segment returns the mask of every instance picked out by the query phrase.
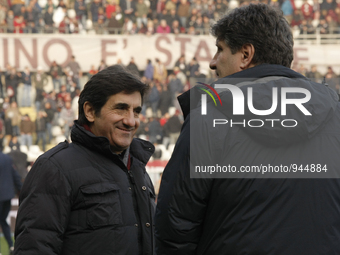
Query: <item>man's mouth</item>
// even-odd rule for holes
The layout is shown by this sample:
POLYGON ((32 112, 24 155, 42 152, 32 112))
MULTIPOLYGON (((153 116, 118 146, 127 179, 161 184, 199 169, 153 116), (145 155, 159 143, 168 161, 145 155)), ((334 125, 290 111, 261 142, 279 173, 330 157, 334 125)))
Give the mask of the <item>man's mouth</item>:
POLYGON ((131 132, 135 129, 134 128, 126 129, 127 128, 122 128, 118 127, 119 130, 126 132, 131 132))

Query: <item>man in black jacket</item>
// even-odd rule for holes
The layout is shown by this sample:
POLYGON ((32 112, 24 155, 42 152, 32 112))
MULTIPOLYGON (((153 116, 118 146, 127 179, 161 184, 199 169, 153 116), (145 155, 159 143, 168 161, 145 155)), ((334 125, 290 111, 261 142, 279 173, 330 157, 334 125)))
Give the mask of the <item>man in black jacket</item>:
POLYGON ((75 123, 71 132, 72 143, 65 142, 61 143, 38 158, 26 178, 21 195, 15 234, 15 254, 35 255, 40 254, 121 254, 154 254, 153 225, 153 215, 155 207, 155 195, 152 183, 145 169, 145 165, 154 151, 154 146, 148 142, 133 138, 139 124, 139 114, 142 108, 142 98, 147 88, 140 80, 119 66, 111 66, 95 75, 86 84, 79 98, 79 119, 75 123))
POLYGON ((174 254, 179 255, 263 254, 270 255, 301 255, 340 254, 340 183, 339 179, 340 151, 340 106, 337 95, 327 86, 313 82, 289 68, 293 59, 293 40, 290 28, 283 16, 270 6, 262 4, 250 5, 232 10, 211 28, 216 39, 217 51, 209 66, 216 71, 219 78, 211 88, 207 85, 197 86, 183 94, 179 98, 185 118, 181 133, 172 156, 163 173, 155 218, 156 226, 156 255, 174 254), (208 97, 209 92, 216 102, 208 97))
POLYGON ((12 240, 10 227, 7 222, 7 218, 11 208, 11 199, 15 197, 15 195, 19 193, 21 189, 22 185, 20 176, 13 166, 13 162, 10 156, 7 155, 0 152, 0 225, 10 250, 11 255, 14 249, 12 240))

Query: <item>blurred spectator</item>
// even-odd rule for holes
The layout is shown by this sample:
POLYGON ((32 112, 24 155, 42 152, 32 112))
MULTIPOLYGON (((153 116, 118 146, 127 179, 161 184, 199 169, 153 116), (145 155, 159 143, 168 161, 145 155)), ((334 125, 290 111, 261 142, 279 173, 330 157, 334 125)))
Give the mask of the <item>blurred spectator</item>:
POLYGON ((162 82, 160 81, 166 80, 167 76, 167 71, 165 66, 157 57, 155 60, 156 62, 154 66, 154 80, 158 81, 162 82))
POLYGON ((325 75, 326 81, 326 82, 330 88, 331 88, 337 92, 339 94, 340 90, 339 92, 340 85, 339 87, 339 80, 337 76, 334 72, 332 67, 330 66, 329 66, 325 75))
POLYGON ((285 18, 286 18, 289 24, 291 23, 292 19, 293 11, 293 7, 290 0, 284 0, 283 5, 282 3, 281 9, 285 18))
POLYGON ((98 67, 98 72, 102 71, 103 70, 108 67, 107 66, 107 65, 104 60, 101 60, 100 65, 98 67))
POLYGON ((76 60, 74 54, 71 58, 70 62, 68 63, 66 67, 70 68, 70 69, 72 72, 72 77, 75 82, 77 85, 77 87, 80 87, 79 80, 80 77, 82 77, 82 72, 79 64, 76 60))
POLYGON ((146 35, 151 35, 155 33, 154 24, 152 20, 148 20, 147 25, 147 30, 146 35))
POLYGON ((183 53, 175 63, 174 67, 178 67, 183 73, 186 73, 187 69, 187 66, 185 62, 185 56, 183 53))
POLYGON ((141 28, 141 25, 142 23, 147 24, 147 15, 149 11, 149 7, 145 4, 144 0, 138 0, 138 2, 136 4, 136 12, 135 12, 137 24, 138 28, 141 28))
POLYGON ((135 63, 134 57, 131 57, 131 59, 129 63, 126 68, 132 73, 137 76, 139 77, 140 76, 138 68, 136 64, 135 63))
POLYGON ((156 86, 155 83, 156 82, 151 81, 149 85, 150 87, 148 93, 146 97, 146 107, 151 107, 152 111, 152 116, 157 116, 157 108, 160 96, 156 86))
POLYGON ((312 4, 311 6, 308 2, 308 0, 303 0, 303 3, 300 9, 301 9, 301 12, 303 16, 306 20, 310 18, 311 20, 313 17, 313 9, 312 4))
POLYGON ((120 6, 123 14, 124 14, 124 16, 132 20, 134 17, 134 13, 136 9, 135 2, 130 0, 120 0, 119 3, 120 6))
POLYGON ((156 32, 159 33, 166 34, 170 33, 171 29, 170 28, 167 24, 165 19, 163 19, 160 22, 160 24, 157 28, 156 32))
POLYGON ((194 56, 190 62, 189 62, 187 74, 190 77, 195 77, 196 73, 199 69, 200 66, 198 62, 194 56))
POLYGON ((52 138, 52 123, 54 119, 55 113, 55 111, 52 107, 50 103, 51 102, 45 102, 44 105, 43 110, 46 114, 45 118, 46 124, 46 131, 47 135, 46 142, 49 144, 51 142, 52 138))
POLYGON ((59 2, 57 6, 57 10, 60 6, 60 8, 67 9, 68 8, 65 2, 63 1, 65 0, 59 0, 59 2))
POLYGON ((71 98, 70 94, 67 90, 67 89, 66 85, 61 85, 60 90, 61 91, 57 94, 56 99, 57 97, 57 102, 60 98, 62 102, 62 106, 60 107, 63 107, 65 102, 70 98, 71 98))
POLYGON ((112 15, 112 14, 116 12, 116 1, 114 0, 108 0, 108 3, 107 3, 105 11, 106 11, 106 16, 108 20, 111 19, 112 15))
POLYGON ((329 26, 326 20, 324 19, 320 19, 320 21, 318 27, 320 31, 320 34, 328 34, 329 32, 329 26))
POLYGON ((101 8, 98 8, 98 17, 97 21, 94 25, 94 27, 96 34, 104 34, 104 32, 106 29, 106 15, 103 7, 99 7, 101 8))
POLYGON ((23 33, 26 26, 24 19, 25 18, 21 15, 15 17, 13 22, 14 28, 14 32, 17 33, 23 33))
POLYGON ((315 13, 316 12, 320 12, 321 10, 319 0, 313 0, 313 12, 315 13))
POLYGON ((5 115, 6 130, 6 134, 12 136, 20 136, 20 128, 21 115, 17 106, 17 104, 14 100, 12 103, 11 101, 10 107, 6 110, 5 115))
POLYGON ((3 80, 3 74, 1 68, 0 69, 0 97, 2 100, 5 96, 3 87, 3 83, 2 78, 3 80))
POLYGON ((16 171, 13 166, 13 163, 10 157, 0 152, 0 212, 0 224, 5 238, 7 242, 9 248, 10 254, 13 254, 14 249, 13 242, 11 235, 10 227, 7 222, 7 218, 11 208, 11 199, 15 197, 15 194, 19 194, 22 186, 21 179, 20 175, 16 171))
POLYGON ((79 23, 81 23, 83 28, 86 29, 87 11, 87 7, 83 0, 76 0, 74 5, 74 9, 76 13, 76 19, 77 19, 79 23))
POLYGON ((5 26, 6 24, 6 18, 7 12, 7 8, 1 4, 0 5, 0 26, 5 26))
POLYGON ((190 4, 186 1, 188 0, 180 0, 180 3, 177 10, 177 14, 180 20, 181 24, 181 26, 186 27, 187 27, 187 21, 189 16, 190 4))
MULTIPOLYGON (((45 92, 44 87, 48 84, 48 80, 47 76, 43 70, 41 66, 38 66, 36 74, 34 74, 32 78, 35 85, 36 94, 35 101, 35 107, 36 111, 40 110, 40 106, 42 101, 44 100, 45 92)), ((52 76, 52 81, 53 79, 53 74, 52 76)))
POLYGON ((31 3, 28 7, 27 5, 26 12, 24 18, 24 20, 28 23, 26 24, 31 23, 35 24, 34 25, 35 28, 36 24, 38 24, 39 18, 39 13, 37 13, 33 8, 31 3))
POLYGON ((147 81, 151 81, 153 79, 154 71, 154 67, 153 67, 151 59, 147 59, 147 64, 146 68, 144 72, 144 76, 149 80, 147 81))
POLYGON ((24 0, 12 0, 10 4, 9 4, 12 11, 13 9, 14 16, 16 16, 20 15, 21 9, 21 7, 25 6, 25 4, 26 4, 24 0))
POLYGON ((300 10, 299 9, 295 9, 293 13, 291 24, 292 27, 296 26, 300 26, 301 23, 303 19, 303 15, 302 15, 300 10))
POLYGON ((44 10, 47 11, 49 7, 53 7, 54 11, 55 10, 57 6, 53 3, 53 0, 47 0, 47 2, 45 6, 44 10))
POLYGON ((7 14, 6 22, 7 24, 7 32, 9 33, 13 33, 14 31, 14 14, 12 10, 9 10, 7 14))
POLYGON ((313 34, 315 33, 315 29, 313 25, 312 24, 312 19, 307 19, 309 20, 304 19, 300 25, 300 34, 313 34))
POLYGON ((158 104, 158 108, 160 111, 162 117, 166 112, 168 112, 169 107, 172 106, 173 98, 171 93, 169 93, 168 88, 169 87, 165 84, 162 88, 161 92, 160 93, 158 104))
POLYGON ((22 118, 20 125, 20 133, 21 131, 20 137, 21 145, 26 145, 28 149, 32 145, 33 137, 33 133, 35 133, 35 123, 31 120, 29 115, 27 114, 25 114, 22 118))
POLYGON ((178 20, 173 20, 171 28, 171 33, 176 34, 176 35, 181 33, 181 29, 180 24, 178 20))
POLYGON ((175 70, 174 68, 174 73, 169 75, 168 80, 169 80, 168 87, 169 93, 172 99, 172 103, 176 98, 177 94, 182 92, 183 90, 183 85, 181 81, 175 74, 175 70))
POLYGON ((49 6, 47 11, 45 12, 44 16, 45 32, 46 33, 53 33, 54 26, 53 15, 54 10, 52 6, 49 6))
POLYGON ((149 118, 148 127, 148 131, 149 141, 152 143, 159 143, 162 139, 162 128, 158 119, 154 117, 150 117, 152 118, 149 118))
POLYGON ((21 107, 31 107, 32 101, 31 103, 32 92, 31 94, 32 86, 32 74, 28 66, 26 66, 24 70, 21 74, 22 81, 24 86, 23 85, 23 90, 21 98, 21 107))
MULTIPOLYGON (((215 10, 219 15, 220 16, 226 13, 228 9, 228 2, 223 0, 216 0, 215 6, 215 10)), ((212 18, 215 18, 210 16, 209 18, 214 19, 212 18)))
POLYGON ((198 35, 198 33, 196 31, 194 26, 189 26, 189 28, 187 30, 187 34, 190 35, 198 35))
POLYGON ((74 118, 77 119, 78 119, 78 103, 79 97, 81 92, 80 89, 77 88, 71 95, 72 100, 71 107, 73 109, 74 113, 74 118))
POLYGON ((20 176, 22 181, 24 181, 27 175, 28 171, 27 167, 28 165, 27 159, 28 157, 26 153, 22 152, 21 151, 19 147, 18 149, 14 150, 12 150, 7 154, 12 160, 14 167, 20 176))
POLYGON ((164 8, 169 12, 173 11, 174 9, 176 12, 177 6, 177 2, 179 1, 175 0, 167 0, 164 8))
POLYGON ((43 110, 39 110, 37 115, 36 122, 36 132, 37 138, 35 144, 38 145, 39 145, 41 139, 42 146, 41 144, 41 146, 43 151, 47 150, 46 149, 46 129, 47 125, 46 124, 46 120, 47 114, 43 110))
POLYGON ((337 23, 333 18, 331 15, 327 15, 329 16, 326 16, 326 21, 328 25, 329 32, 333 34, 334 33, 338 33, 339 31, 339 27, 337 23))
POLYGON ((147 28, 146 23, 145 25, 142 21, 141 26, 138 30, 138 34, 146 34, 147 32, 147 28))
POLYGON ((317 70, 317 66, 316 65, 312 65, 311 67, 311 71, 310 71, 306 73, 306 77, 312 80, 313 81, 320 83, 322 82, 323 75, 322 77, 321 73, 317 70))
POLYGON ((0 152, 3 151, 4 147, 3 145, 5 134, 6 136, 5 124, 3 118, 0 117, 0 152))
POLYGON ((71 33, 70 25, 70 21, 69 17, 65 16, 61 22, 60 22, 58 27, 59 33, 63 34, 67 34, 71 33))
POLYGON ((112 15, 110 19, 109 18, 108 26, 108 30, 109 34, 119 34, 121 33, 121 29, 123 25, 124 20, 122 15, 121 10, 119 6, 116 6, 116 12, 112 13, 112 15))
POLYGON ((9 146, 11 150, 20 150, 20 145, 21 145, 18 139, 18 136, 12 136, 10 139, 8 146, 9 146))
POLYGON ((95 68, 95 66, 93 65, 91 65, 91 68, 88 73, 88 78, 90 78, 97 73, 98 73, 98 69, 100 68, 95 68))
POLYGON ((65 104, 65 105, 61 110, 60 115, 60 119, 63 123, 64 134, 67 139, 68 139, 70 130, 73 125, 73 121, 75 120, 75 114, 71 106, 72 106, 70 101, 66 101, 65 104))
POLYGON ((54 88, 54 90, 59 91, 60 89, 61 82, 61 78, 63 74, 61 66, 56 63, 56 61, 53 61, 50 67, 50 69, 49 74, 51 75, 54 88))
POLYGON ((164 132, 170 137, 170 144, 175 144, 179 136, 181 130, 182 124, 182 122, 179 116, 179 112, 180 111, 176 110, 175 114, 169 118, 169 119, 166 123, 163 128, 164 132))
MULTIPOLYGON (((173 20, 174 22, 175 20, 179 22, 180 22, 179 18, 176 12, 176 9, 172 9, 170 10, 168 16, 167 14, 165 18, 167 22, 168 25, 169 23, 169 25, 173 24, 173 20)), ((180 25, 179 26, 180 28, 180 25)))
POLYGON ((18 86, 21 81, 21 73, 17 72, 16 68, 14 67, 10 67, 10 71, 9 73, 7 72, 5 76, 5 80, 6 86, 7 95, 12 99, 16 101, 17 101, 17 90, 18 86))
POLYGON ((327 12, 330 10, 335 10, 335 9, 337 6, 337 4, 335 0, 323 0, 320 6, 321 11, 325 10, 327 12))

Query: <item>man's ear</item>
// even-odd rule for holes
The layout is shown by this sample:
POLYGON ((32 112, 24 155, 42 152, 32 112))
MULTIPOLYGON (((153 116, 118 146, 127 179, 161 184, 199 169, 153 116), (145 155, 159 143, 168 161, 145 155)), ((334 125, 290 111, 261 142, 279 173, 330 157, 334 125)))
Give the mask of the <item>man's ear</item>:
POLYGON ((91 103, 87 101, 86 101, 83 106, 84 111, 86 119, 90 122, 94 122, 95 118, 95 112, 93 107, 91 103))
POLYGON ((242 56, 241 65, 240 63, 240 68, 243 70, 250 68, 254 66, 254 64, 252 64, 252 60, 254 56, 255 52, 255 49, 253 45, 251 44, 244 44, 241 49, 242 56))

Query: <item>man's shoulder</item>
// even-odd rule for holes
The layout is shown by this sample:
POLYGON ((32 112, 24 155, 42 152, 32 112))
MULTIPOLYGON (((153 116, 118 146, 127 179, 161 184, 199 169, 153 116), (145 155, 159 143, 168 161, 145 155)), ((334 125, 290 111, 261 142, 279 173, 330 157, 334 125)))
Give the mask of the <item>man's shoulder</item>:
MULTIPOLYGON (((48 159, 57 155, 61 153, 65 152, 66 149, 69 148, 69 144, 70 145, 66 139, 65 141, 60 143, 54 147, 44 153, 41 157, 42 158, 48 159)), ((68 153, 67 151, 66 153, 68 153)))

